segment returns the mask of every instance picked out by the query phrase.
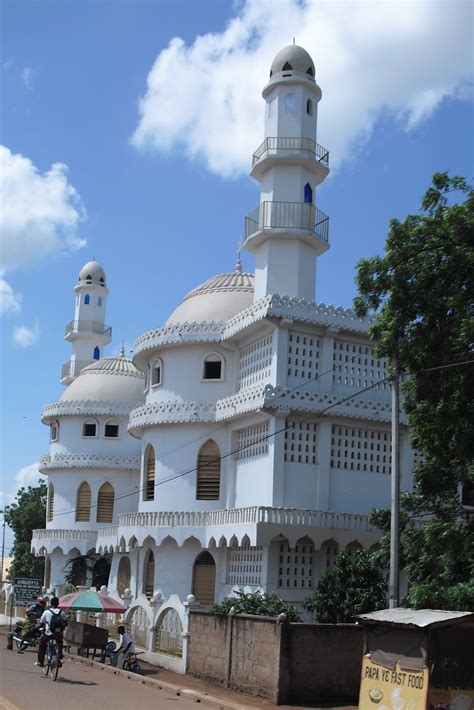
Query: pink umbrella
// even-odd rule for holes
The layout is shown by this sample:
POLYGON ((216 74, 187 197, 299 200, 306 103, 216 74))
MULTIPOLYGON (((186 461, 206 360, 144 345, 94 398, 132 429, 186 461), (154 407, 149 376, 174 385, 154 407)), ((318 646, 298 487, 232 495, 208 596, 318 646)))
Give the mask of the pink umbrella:
POLYGON ((88 590, 71 593, 60 597, 59 602, 59 608, 65 611, 69 611, 82 610, 92 612, 124 613, 125 609, 122 605, 109 595, 88 590))

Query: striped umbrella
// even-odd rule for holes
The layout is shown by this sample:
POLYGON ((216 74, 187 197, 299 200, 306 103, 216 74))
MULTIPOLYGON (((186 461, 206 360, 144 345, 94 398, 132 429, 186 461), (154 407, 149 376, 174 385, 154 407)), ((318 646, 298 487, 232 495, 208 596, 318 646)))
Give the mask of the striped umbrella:
POLYGON ((65 611, 69 611, 82 610, 92 612, 124 613, 125 609, 122 605, 109 595, 98 592, 94 592, 90 590, 80 591, 65 595, 59 598, 59 608, 65 611))

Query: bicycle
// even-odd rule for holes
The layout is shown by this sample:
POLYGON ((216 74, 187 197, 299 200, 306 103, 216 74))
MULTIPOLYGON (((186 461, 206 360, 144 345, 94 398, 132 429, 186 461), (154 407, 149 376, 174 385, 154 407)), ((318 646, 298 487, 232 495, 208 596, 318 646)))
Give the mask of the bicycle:
POLYGON ((143 672, 138 660, 137 657, 141 653, 129 653, 126 657, 123 663, 123 670, 135 673, 143 676, 143 672))
POLYGON ((61 667, 59 647, 54 638, 50 638, 47 642, 43 671, 45 678, 49 674, 53 681, 57 680, 59 669, 61 667))

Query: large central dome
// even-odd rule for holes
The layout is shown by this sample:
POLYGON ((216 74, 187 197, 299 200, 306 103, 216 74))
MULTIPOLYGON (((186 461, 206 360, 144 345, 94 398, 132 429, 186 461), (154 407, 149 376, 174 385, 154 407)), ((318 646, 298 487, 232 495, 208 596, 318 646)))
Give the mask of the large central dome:
POLYGON ((82 370, 79 375, 69 386, 61 396, 60 401, 76 400, 107 401, 129 402, 133 404, 144 400, 144 374, 129 360, 125 358, 123 347, 120 356, 101 359, 89 365, 82 370))
POLYGON ((253 303, 254 283, 254 274, 242 273, 239 261, 234 272, 217 275, 189 292, 167 320, 166 324, 219 321, 227 320, 253 303))

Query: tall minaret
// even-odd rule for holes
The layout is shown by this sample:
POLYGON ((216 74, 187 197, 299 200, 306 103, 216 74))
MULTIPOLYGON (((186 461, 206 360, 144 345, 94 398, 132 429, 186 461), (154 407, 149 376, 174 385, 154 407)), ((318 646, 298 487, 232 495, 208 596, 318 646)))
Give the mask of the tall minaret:
POLYGON ((246 216, 244 248, 256 255, 254 300, 273 293, 311 299, 315 298, 316 257, 328 250, 328 218, 315 205, 315 187, 325 179, 329 172, 329 153, 316 143, 318 103, 321 97, 321 91, 315 80, 315 67, 310 55, 301 47, 293 45, 280 50, 272 63, 269 82, 262 91, 265 102, 265 139, 253 155, 251 175, 261 182, 260 206, 246 216))
POLYGON ((80 371, 94 360, 100 359, 103 355, 104 346, 111 342, 112 328, 105 325, 105 318, 108 290, 106 286, 105 274, 101 266, 95 261, 90 261, 84 265, 79 274, 78 282, 74 289, 76 293, 74 320, 67 325, 65 331, 65 340, 72 342, 72 352, 70 360, 62 367, 61 383, 68 385, 76 378, 80 371))

